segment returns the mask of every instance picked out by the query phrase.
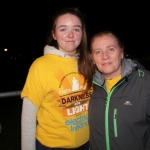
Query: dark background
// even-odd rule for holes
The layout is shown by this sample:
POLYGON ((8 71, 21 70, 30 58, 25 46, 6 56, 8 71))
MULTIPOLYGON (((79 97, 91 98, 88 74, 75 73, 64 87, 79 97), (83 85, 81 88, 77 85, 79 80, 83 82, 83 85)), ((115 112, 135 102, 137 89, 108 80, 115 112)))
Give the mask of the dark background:
POLYGON ((121 1, 116 2, 108 1, 93 1, 81 0, 79 1, 66 0, 62 1, 50 1, 44 2, 45 1, 28 2, 24 1, 19 2, 9 1, 11 2, 6 1, 1 4, 1 22, 0 33, 1 39, 0 50, 3 51, 3 48, 9 48, 10 53, 24 54, 29 55, 35 57, 42 55, 44 44, 45 46, 46 35, 48 31, 52 15, 58 9, 62 7, 69 7, 74 6, 78 7, 85 13, 88 32, 90 38, 94 34, 102 30, 110 30, 118 34, 125 46, 127 53, 134 57, 141 57, 146 56, 150 54, 149 49, 149 45, 150 25, 149 21, 150 15, 150 10, 148 2, 144 1, 137 1, 133 2, 121 1))
MULTIPOLYGON (((29 67, 34 60, 39 56, 43 55, 43 49, 45 45, 46 36, 49 29, 50 22, 54 12, 63 7, 70 7, 74 6, 79 7, 81 11, 85 14, 88 33, 90 39, 92 35, 100 31, 105 30, 110 30, 117 34, 121 39, 124 44, 126 53, 131 57, 138 60, 148 69, 150 70, 150 48, 149 44, 150 36, 150 25, 149 21, 150 15, 150 10, 148 2, 142 1, 136 1, 132 2, 122 1, 115 2, 105 0, 105 1, 84 0, 76 1, 69 0, 59 1, 52 1, 31 1, 30 2, 24 1, 1 1, 0 4, 0 92, 17 91, 22 90, 28 71, 29 67), (8 52, 4 52, 4 48, 8 48, 8 52)), ((21 150, 20 146, 21 138, 20 128, 22 103, 20 96, 14 96, 16 97, 0 98, 0 122, 2 125, 2 131, 0 134, 0 150, 21 150)))

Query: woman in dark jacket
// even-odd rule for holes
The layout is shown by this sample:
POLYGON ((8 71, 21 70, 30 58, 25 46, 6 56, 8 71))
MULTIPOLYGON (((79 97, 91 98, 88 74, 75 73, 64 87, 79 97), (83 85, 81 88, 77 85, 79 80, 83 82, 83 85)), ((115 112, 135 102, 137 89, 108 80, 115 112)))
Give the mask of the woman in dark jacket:
POLYGON ((90 150, 150 150, 150 72, 142 68, 138 68, 139 63, 136 63, 130 59, 124 59, 124 48, 122 44, 117 36, 111 32, 107 31, 103 31, 93 36, 91 40, 91 55, 92 61, 91 66, 87 66, 92 68, 96 67, 95 73, 92 80, 92 76, 88 76, 88 72, 85 70, 80 72, 85 76, 88 83, 88 87, 90 87, 93 81, 94 91, 91 97, 89 108, 89 114, 90 136, 90 150))

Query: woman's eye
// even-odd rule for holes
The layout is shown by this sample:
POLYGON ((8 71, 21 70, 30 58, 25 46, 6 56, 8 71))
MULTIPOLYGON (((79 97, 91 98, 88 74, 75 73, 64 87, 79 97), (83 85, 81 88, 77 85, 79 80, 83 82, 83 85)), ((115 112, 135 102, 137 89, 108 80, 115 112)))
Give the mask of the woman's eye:
POLYGON ((99 50, 95 52, 96 55, 100 55, 101 51, 99 50))
POLYGON ((114 48, 109 48, 109 51, 114 51, 114 48))
POLYGON ((60 31, 65 31, 65 29, 60 29, 60 31))
POLYGON ((77 32, 81 31, 78 29, 77 29, 73 29, 77 32))

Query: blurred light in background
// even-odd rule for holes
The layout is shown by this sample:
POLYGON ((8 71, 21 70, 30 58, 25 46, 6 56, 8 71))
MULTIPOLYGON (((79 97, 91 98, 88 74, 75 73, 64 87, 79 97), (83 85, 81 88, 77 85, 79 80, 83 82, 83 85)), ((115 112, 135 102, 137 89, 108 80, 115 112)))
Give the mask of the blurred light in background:
POLYGON ((6 52, 9 50, 6 48, 3 50, 6 52))

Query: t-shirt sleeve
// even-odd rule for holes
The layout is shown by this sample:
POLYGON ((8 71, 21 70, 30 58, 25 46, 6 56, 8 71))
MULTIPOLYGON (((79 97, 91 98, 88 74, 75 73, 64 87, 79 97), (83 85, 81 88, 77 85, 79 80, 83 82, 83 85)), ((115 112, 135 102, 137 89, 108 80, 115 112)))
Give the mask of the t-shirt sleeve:
POLYGON ((29 71, 26 79, 25 84, 21 93, 21 98, 27 97, 35 106, 39 107, 41 105, 42 99, 43 101, 45 91, 44 91, 46 84, 45 85, 46 81, 45 82, 46 77, 45 72, 42 66, 42 62, 41 64, 39 60, 38 62, 38 59, 34 61, 29 69, 29 71))

